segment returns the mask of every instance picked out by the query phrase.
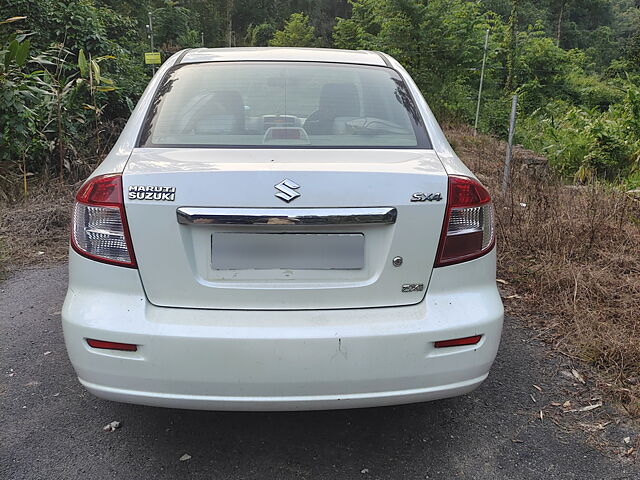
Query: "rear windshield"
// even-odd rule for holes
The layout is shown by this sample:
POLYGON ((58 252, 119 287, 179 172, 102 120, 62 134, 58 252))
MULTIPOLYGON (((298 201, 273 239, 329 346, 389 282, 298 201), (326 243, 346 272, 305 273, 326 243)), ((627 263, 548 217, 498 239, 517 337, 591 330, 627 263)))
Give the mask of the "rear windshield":
POLYGON ((343 64, 292 62, 189 63, 167 73, 155 97, 142 130, 139 145, 146 147, 281 147, 358 148, 374 147, 401 148, 431 148, 422 119, 406 86, 396 72, 389 68, 343 64))

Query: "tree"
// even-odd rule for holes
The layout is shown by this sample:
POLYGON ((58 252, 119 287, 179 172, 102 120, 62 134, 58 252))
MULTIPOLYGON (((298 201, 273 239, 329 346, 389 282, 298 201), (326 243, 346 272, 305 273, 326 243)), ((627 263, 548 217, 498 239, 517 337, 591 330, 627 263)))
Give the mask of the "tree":
POLYGON ((285 23, 283 30, 276 31, 272 40, 269 41, 269 45, 279 47, 287 46, 308 47, 313 47, 318 45, 318 40, 315 34, 315 28, 309 25, 309 17, 302 13, 293 13, 285 23))
POLYGON ((197 30, 189 29, 177 38, 177 43, 180 48, 192 48, 201 47, 202 43, 201 34, 197 30))
POLYGON ((333 30, 333 39, 334 47, 342 49, 357 49, 362 48, 362 40, 363 32, 361 26, 351 19, 347 19, 339 18, 333 30))
POLYGON ((268 23, 263 23, 249 28, 247 36, 247 43, 251 46, 266 46, 269 44, 269 40, 274 37, 275 29, 272 24, 268 23))
POLYGON ((476 113, 472 103, 467 100, 475 94, 476 88, 475 82, 479 79, 478 68, 482 61, 485 32, 492 25, 482 13, 477 3, 464 0, 431 0, 427 2, 419 2, 412 0, 353 0, 351 19, 338 19, 334 29, 334 44, 340 48, 379 50, 390 54, 406 67, 437 113, 459 118, 466 118, 476 113))
POLYGON ((505 90, 510 93, 514 88, 516 54, 517 40, 518 16, 518 8, 521 0, 511 0, 511 13, 509 19, 506 42, 507 54, 507 76, 505 84, 505 90))
POLYGON ((197 15, 187 8, 182 6, 176 1, 166 0, 164 3, 164 7, 154 10, 152 15, 153 19, 156 43, 169 52, 178 48, 180 44, 179 38, 193 36, 189 32, 197 21, 197 15))

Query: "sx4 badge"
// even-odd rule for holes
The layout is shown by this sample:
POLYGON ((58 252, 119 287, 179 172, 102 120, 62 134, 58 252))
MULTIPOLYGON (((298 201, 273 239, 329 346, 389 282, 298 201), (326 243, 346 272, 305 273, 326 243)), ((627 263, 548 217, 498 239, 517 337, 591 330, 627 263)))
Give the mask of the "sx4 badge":
POLYGON ((431 193, 427 194, 422 192, 415 192, 411 198, 411 202, 424 202, 428 201, 431 202, 436 201, 441 201, 443 198, 441 193, 431 193))
POLYGON ((175 201, 176 187, 156 186, 135 186, 131 185, 128 190, 128 200, 141 200, 164 201, 175 201))

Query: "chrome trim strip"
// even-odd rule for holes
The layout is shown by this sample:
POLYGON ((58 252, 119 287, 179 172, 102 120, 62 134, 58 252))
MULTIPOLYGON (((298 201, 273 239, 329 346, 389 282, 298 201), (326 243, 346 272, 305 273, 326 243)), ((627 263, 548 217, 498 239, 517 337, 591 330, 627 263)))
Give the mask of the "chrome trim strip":
POLYGON ((447 232, 447 236, 465 235, 475 233, 482 233, 483 231, 482 227, 479 227, 475 228, 466 228, 449 232, 447 232))
POLYGON ((216 208, 181 207, 176 210, 178 223, 185 225, 306 225, 355 225, 378 224, 395 224, 397 216, 397 209, 392 207, 366 208, 314 208, 278 209, 216 208))

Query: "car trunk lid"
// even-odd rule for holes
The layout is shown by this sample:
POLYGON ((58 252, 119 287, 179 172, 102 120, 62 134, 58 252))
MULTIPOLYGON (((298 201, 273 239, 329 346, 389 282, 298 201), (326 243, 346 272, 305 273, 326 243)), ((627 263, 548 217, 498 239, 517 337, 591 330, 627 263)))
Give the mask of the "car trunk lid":
POLYGON ((423 299, 435 258, 446 204, 447 176, 435 152, 420 150, 238 149, 152 148, 134 150, 123 175, 126 213, 142 282, 149 301, 157 306, 226 309, 316 309, 373 307, 415 304, 423 299), (430 200, 414 201, 431 195, 430 200))

